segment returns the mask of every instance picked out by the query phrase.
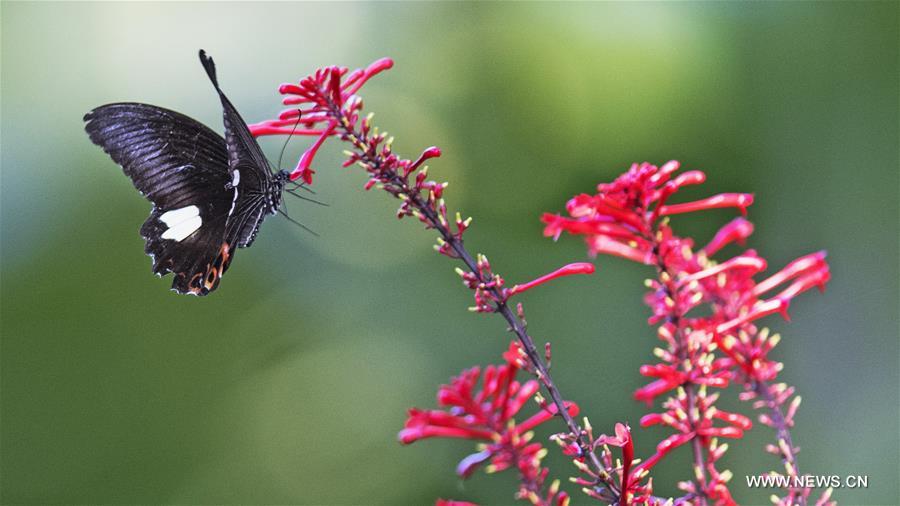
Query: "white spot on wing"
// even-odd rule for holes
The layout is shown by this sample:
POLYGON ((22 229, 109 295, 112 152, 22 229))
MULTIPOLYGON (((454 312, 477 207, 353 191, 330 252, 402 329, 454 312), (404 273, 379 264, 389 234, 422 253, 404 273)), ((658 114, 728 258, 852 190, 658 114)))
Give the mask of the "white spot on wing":
POLYGON ((169 228, 161 235, 161 239, 172 239, 179 242, 187 237, 200 228, 202 224, 202 220, 199 214, 199 208, 193 205, 174 210, 168 211, 158 218, 169 228))
MULTIPOLYGON (((238 189, 236 185, 235 185, 233 190, 234 194, 232 204, 228 214, 229 218, 231 216, 235 208, 237 199, 238 199, 238 189)), ((239 176, 236 176, 236 179, 239 180, 239 176)), ((239 172, 235 171, 234 171, 236 175, 239 172)))
POLYGON ((193 205, 185 207, 169 211, 168 211, 161 215, 159 219, 165 223, 169 227, 176 225, 180 222, 191 218, 195 216, 199 216, 199 208, 193 205))
POLYGON ((233 199, 231 207, 228 213, 229 218, 231 216, 235 208, 238 197, 238 187, 240 180, 240 173, 238 169, 234 169, 232 173, 233 177, 231 185, 234 191, 233 199))
POLYGON ((176 225, 166 230, 160 237, 164 239, 172 239, 179 242, 186 238, 201 227, 202 223, 202 219, 198 216, 195 216, 187 220, 183 221, 176 225))

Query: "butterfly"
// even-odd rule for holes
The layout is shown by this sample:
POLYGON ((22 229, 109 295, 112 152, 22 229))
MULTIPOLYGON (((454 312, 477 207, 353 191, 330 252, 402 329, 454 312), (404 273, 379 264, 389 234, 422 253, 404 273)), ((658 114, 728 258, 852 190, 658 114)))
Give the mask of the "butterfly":
POLYGON ((98 107, 84 116, 85 128, 92 142, 101 147, 122 168, 139 192, 153 203, 152 211, 139 231, 146 242, 145 251, 152 259, 153 272, 159 276, 174 273, 172 289, 178 293, 204 296, 216 289, 232 261, 237 248, 250 247, 264 219, 279 212, 288 175, 286 171, 273 172, 259 145, 235 108, 219 87, 214 61, 200 49, 200 61, 222 102, 225 139, 196 120, 174 111, 143 103, 113 103, 98 107))

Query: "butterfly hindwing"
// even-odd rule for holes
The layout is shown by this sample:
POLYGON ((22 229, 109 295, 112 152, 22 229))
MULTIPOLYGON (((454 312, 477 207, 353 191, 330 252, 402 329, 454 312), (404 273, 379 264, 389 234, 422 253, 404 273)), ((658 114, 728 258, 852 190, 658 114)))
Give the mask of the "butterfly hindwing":
POLYGON ((153 258, 153 270, 160 276, 172 271, 176 275, 171 288, 180 293, 190 293, 196 295, 205 295, 216 288, 222 276, 230 263, 233 253, 225 238, 226 215, 215 215, 212 207, 187 206, 173 211, 163 211, 155 207, 141 229, 141 234, 146 240, 145 252, 153 258), (200 223, 197 229, 179 241, 180 235, 194 228, 196 223, 200 223), (187 227, 179 233, 179 227, 187 227))

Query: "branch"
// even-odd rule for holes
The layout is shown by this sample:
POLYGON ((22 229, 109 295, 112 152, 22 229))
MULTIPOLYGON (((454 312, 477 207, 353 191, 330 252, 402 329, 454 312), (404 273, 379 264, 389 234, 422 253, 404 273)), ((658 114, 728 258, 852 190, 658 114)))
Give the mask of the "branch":
MULTIPOLYGON (((492 295, 494 310, 502 316, 521 344, 530 363, 533 367, 536 375, 557 408, 557 414, 562 417, 569 432, 575 436, 583 456, 588 456, 596 469, 601 470, 602 466, 593 451, 581 427, 568 412, 561 394, 551 375, 547 366, 539 354, 532 338, 527 332, 525 322, 510 310, 507 301, 507 295, 500 286, 492 286, 486 290, 492 295)), ((418 190, 412 186, 396 171, 391 172, 389 179, 409 206, 419 212, 427 227, 437 230, 441 238, 457 257, 476 278, 481 285, 489 285, 492 280, 486 279, 473 256, 465 247, 460 234, 456 234, 451 231, 446 220, 436 212, 433 206, 424 202, 418 190)), ((345 138, 357 148, 359 160, 371 166, 370 172, 377 172, 383 169, 385 165, 382 154, 366 148, 372 142, 367 136, 353 127, 353 122, 342 108, 332 104, 331 113, 337 120, 345 138)))

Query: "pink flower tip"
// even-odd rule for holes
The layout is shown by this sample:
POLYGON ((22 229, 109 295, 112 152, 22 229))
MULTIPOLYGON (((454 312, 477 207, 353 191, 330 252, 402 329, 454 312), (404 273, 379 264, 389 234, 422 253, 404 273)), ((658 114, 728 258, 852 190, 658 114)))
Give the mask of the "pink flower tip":
POLYGON ((739 194, 735 197, 736 203, 739 209, 743 216, 747 216, 747 207, 753 204, 754 200, 754 194, 748 193, 746 194, 739 194))
POLYGON ((394 64, 394 60, 389 57, 384 57, 377 60, 371 64, 367 67, 366 71, 371 74, 375 73, 392 68, 394 64))
POLYGON ((530 289, 548 282, 554 279, 561 277, 578 274, 593 274, 595 271, 595 267, 592 263, 586 262, 576 262, 564 266, 552 272, 537 278, 529 282, 515 286, 508 292, 511 295, 522 293, 530 289))
POLYGON ((741 245, 745 244, 746 240, 753 232, 754 228, 752 223, 742 217, 738 217, 733 220, 721 228, 710 242, 710 243, 703 248, 708 255, 713 255, 727 245, 733 242, 736 242, 741 245))
POLYGON ((410 444, 422 438, 421 433, 422 433, 421 429, 417 428, 405 428, 400 431, 397 436, 400 443, 405 445, 410 444))
POLYGON ((791 320, 788 310, 790 305, 790 298, 779 298, 780 306, 779 313, 785 321, 790 322, 791 320))
POLYGON ((417 170, 425 161, 431 158, 441 157, 441 149, 435 146, 433 146, 424 150, 416 160, 410 164, 407 170, 407 173, 417 170))
POLYGON ((296 94, 298 95, 302 93, 302 89, 296 85, 291 83, 284 83, 279 86, 278 91, 281 95, 288 94, 296 94))
POLYGON ((461 460, 457 467, 456 471, 457 475, 463 478, 467 478, 473 474, 481 465, 493 456, 492 451, 482 451, 467 456, 461 460))

